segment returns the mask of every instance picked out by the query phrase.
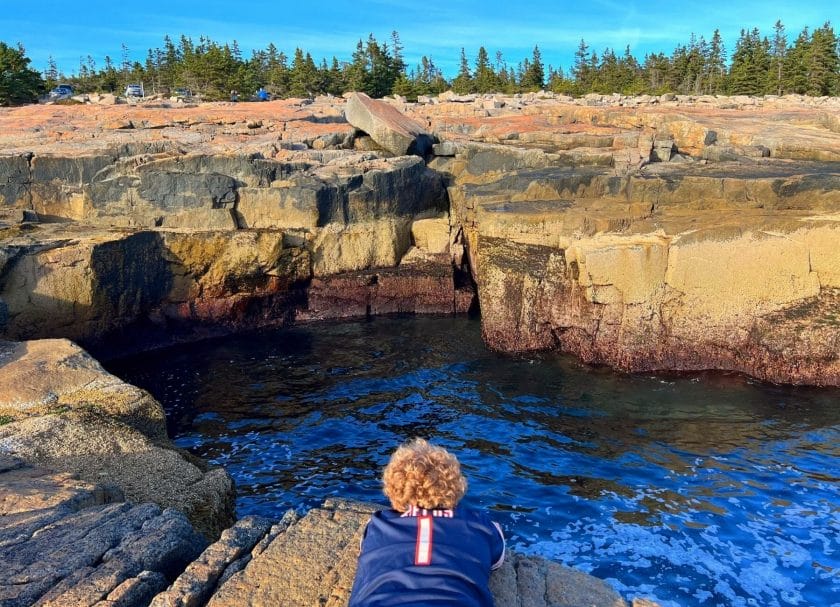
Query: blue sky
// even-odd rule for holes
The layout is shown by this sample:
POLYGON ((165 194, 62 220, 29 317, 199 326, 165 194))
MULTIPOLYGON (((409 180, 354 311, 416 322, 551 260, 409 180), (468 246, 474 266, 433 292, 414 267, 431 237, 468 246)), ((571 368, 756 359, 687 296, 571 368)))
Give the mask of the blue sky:
POLYGON ((358 40, 373 33, 380 42, 388 39, 392 30, 399 31, 409 66, 415 65, 422 54, 430 55, 449 77, 456 73, 460 49, 463 45, 472 64, 478 47, 484 44, 493 60, 498 49, 511 66, 530 56, 535 44, 540 46, 544 63, 569 69, 581 37, 598 53, 608 46, 619 52, 628 44, 639 59, 647 52, 671 52, 676 44, 687 42, 692 32, 710 38, 715 27, 720 28, 727 50, 732 51, 740 29, 756 27, 769 36, 776 19, 782 19, 791 40, 805 26, 818 27, 828 20, 840 28, 840 0, 708 0, 701 2, 666 0, 501 1, 493 0, 436 1, 398 0, 296 2, 257 0, 234 2, 227 0, 40 0, 0 0, 0 42, 23 43, 35 69, 44 70, 51 55, 66 73, 77 71, 80 57, 91 55, 101 67, 106 54, 119 64, 123 42, 133 60, 144 61, 148 47, 161 47, 164 34, 177 38, 182 33, 196 39, 203 34, 219 42, 237 41, 247 56, 255 48, 264 48, 271 42, 290 55, 297 45, 311 52, 317 62, 322 57, 348 60, 358 40))

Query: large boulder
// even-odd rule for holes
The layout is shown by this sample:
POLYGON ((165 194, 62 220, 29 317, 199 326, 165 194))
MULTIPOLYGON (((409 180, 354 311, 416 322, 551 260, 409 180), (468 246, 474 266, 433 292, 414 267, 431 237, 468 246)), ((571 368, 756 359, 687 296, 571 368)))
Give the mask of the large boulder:
POLYGON ((409 154, 424 156, 429 152, 433 143, 432 137, 425 131, 421 125, 406 116, 393 107, 384 102, 372 99, 363 93, 353 93, 348 100, 345 110, 345 115, 348 122, 358 129, 367 133, 380 146, 397 156, 409 154))
POLYGON ((175 448, 166 437, 163 409, 151 396, 109 374, 84 351, 65 339, 17 343, 0 342, 0 454, 13 456, 27 463, 70 474, 89 483, 106 485, 135 503, 150 502, 185 513, 195 527, 209 538, 216 538, 234 519, 233 483, 227 472, 220 468, 208 469, 203 463, 175 448))
POLYGON ((7 421, 45 415, 59 411, 82 410, 97 410, 136 429, 153 439, 166 439, 165 414, 160 404, 145 391, 122 381, 104 370, 100 364, 83 349, 67 339, 45 339, 25 342, 0 341, 0 416, 7 421))

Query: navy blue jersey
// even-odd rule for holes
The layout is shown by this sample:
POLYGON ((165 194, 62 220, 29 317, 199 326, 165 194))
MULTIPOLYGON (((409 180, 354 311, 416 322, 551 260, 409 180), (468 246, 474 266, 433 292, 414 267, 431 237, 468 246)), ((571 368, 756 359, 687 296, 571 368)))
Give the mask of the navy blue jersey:
POLYGON ((501 530, 485 512, 459 507, 453 510, 428 510, 413 508, 402 514, 391 509, 373 514, 364 532, 356 575, 348 607, 430 606, 449 607, 493 607, 493 599, 488 587, 490 571, 501 566, 504 556, 504 540, 501 530))

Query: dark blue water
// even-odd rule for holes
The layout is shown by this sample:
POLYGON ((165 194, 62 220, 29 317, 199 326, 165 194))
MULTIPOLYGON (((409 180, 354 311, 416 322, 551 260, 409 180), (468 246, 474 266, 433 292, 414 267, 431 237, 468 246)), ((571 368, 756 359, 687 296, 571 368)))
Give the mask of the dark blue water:
POLYGON ((584 366, 569 358, 550 355, 514 357, 491 353, 483 346, 477 321, 425 318, 305 326, 288 330, 242 335, 117 361, 110 370, 150 391, 165 404, 175 443, 227 468, 237 481, 239 514, 257 513, 279 517, 288 508, 306 509, 332 495, 381 502, 379 474, 390 452, 406 438, 424 435, 458 454, 470 484, 467 501, 493 510, 515 550, 545 556, 604 578, 625 596, 648 596, 664 605, 840 606, 840 390, 776 387, 733 375, 707 373, 675 377, 626 375, 584 366))

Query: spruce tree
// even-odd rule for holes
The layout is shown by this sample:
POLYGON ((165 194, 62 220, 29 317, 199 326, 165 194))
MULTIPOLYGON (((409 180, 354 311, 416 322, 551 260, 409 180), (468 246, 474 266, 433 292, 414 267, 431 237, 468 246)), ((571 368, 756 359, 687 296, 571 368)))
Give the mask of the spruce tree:
POLYGON ((460 52, 459 73, 453 81, 452 84, 452 90, 459 94, 465 94, 471 92, 473 87, 473 80, 470 71, 469 66, 464 48, 462 47, 460 52))
POLYGON ((355 51, 353 52, 351 62, 347 68, 345 74, 345 80, 350 91, 364 92, 367 87, 368 61, 362 40, 358 40, 355 51))
POLYGON ((711 94, 718 94, 723 92, 726 73, 725 59, 726 53, 719 29, 715 29, 709 47, 709 51, 707 63, 707 80, 706 93, 711 94))
POLYGON ((733 55, 730 71, 730 92, 734 94, 751 95, 759 95, 763 93, 770 64, 770 45, 767 38, 761 38, 759 30, 755 27, 752 31, 742 30, 733 55))
POLYGON ((523 91, 538 91, 543 89, 545 85, 545 79, 544 66, 542 62, 541 55, 539 48, 535 45, 532 55, 532 59, 527 64, 524 68, 520 84, 523 91))
POLYGON ((479 48, 476 59, 474 75, 474 91, 480 93, 490 93, 498 90, 499 84, 498 79, 490 63, 488 53, 483 46, 479 48))
POLYGON ((20 44, 15 48, 9 46, 5 43, 0 42, 0 105, 4 106, 24 104, 36 101, 38 96, 44 89, 44 84, 40 74, 29 67, 31 61, 25 54, 25 49, 20 44))
POLYGON ((838 70, 840 70, 840 59, 838 59, 838 40, 829 22, 825 22, 823 26, 814 30, 811 37, 810 46, 807 56, 807 84, 805 93, 809 95, 822 96, 838 94, 838 70))
POLYGON ((808 87, 808 65, 810 54, 810 48, 811 42, 808 28, 806 27, 800 33, 794 42, 793 46, 789 48, 784 58, 783 65, 783 87, 786 92, 790 93, 805 94, 808 87))
POLYGON ((572 71, 577 89, 577 93, 581 94, 590 90, 593 76, 589 62, 589 54, 588 56, 589 47, 582 38, 574 55, 574 64, 572 71))
POLYGON ((777 95, 781 95, 783 91, 783 71, 784 61, 787 50, 787 41, 784 26, 781 20, 777 20, 774 26, 773 38, 771 44, 771 50, 770 69, 768 73, 767 91, 777 95))
POLYGON ((47 69, 45 70, 43 75, 45 82, 45 88, 49 90, 55 87, 58 83, 59 77, 59 73, 57 65, 51 54, 48 59, 47 69))

